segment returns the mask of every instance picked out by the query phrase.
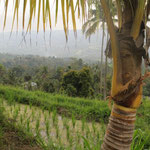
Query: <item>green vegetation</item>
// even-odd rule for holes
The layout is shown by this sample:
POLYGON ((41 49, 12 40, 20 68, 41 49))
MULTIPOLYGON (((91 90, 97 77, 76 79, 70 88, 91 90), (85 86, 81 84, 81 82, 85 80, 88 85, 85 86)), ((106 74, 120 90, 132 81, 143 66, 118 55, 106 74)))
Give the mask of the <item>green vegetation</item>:
MULTIPOLYGON (((14 87, 0 85, 0 98, 1 106, 5 107, 4 113, 6 120, 12 120, 11 124, 15 127, 17 127, 29 136, 34 138, 41 147, 45 150, 51 149, 58 150, 65 150, 69 149, 70 150, 74 148, 77 150, 91 150, 95 149, 96 150, 100 149, 101 144, 103 139, 106 128, 106 122, 108 122, 108 118, 110 113, 108 106, 108 102, 91 99, 74 98, 61 95, 54 95, 38 91, 33 92, 14 87)), ((132 150, 136 150, 149 149, 150 145, 149 141, 150 139, 150 122, 149 117, 150 101, 144 98, 143 103, 138 111, 137 116, 136 129, 134 135, 134 139, 132 145, 132 150)), ((3 136, 3 131, 0 127, 0 138, 4 137, 3 136)))
POLYGON ((20 150, 18 149, 27 150, 25 149, 32 150, 42 150, 35 139, 33 135, 29 134, 26 132, 21 129, 23 128, 20 128, 14 125, 14 121, 16 120, 10 118, 7 116, 5 116, 7 109, 4 105, 4 100, 3 102, 1 98, 0 100, 0 149, 3 150, 9 150, 7 149, 16 150, 20 150))
POLYGON ((110 109, 109 111, 108 105, 106 101, 91 100, 80 98, 74 98, 61 95, 54 95, 46 93, 39 91, 35 91, 33 92, 9 86, 5 86, 1 85, 0 88, 0 96, 5 99, 9 102, 17 102, 34 106, 38 106, 46 110, 52 111, 53 110, 57 110, 57 113, 67 116, 72 117, 72 114, 74 114, 76 119, 80 119, 84 117, 87 120, 92 120, 99 121, 99 123, 102 119, 105 122, 107 122, 110 114, 110 109))
POLYGON ((85 66, 82 70, 78 71, 72 70, 68 72, 65 74, 64 75, 62 81, 62 88, 67 95, 72 96, 87 97, 92 96, 94 92, 91 86, 92 78, 90 73, 90 69, 86 67, 85 66))
MULTIPOLYGON (((103 71, 104 74, 104 65, 103 70, 99 70, 100 66, 106 64, 100 64, 100 62, 91 63, 91 64, 87 63, 81 59, 69 58, 65 58, 63 59, 50 57, 28 56, 13 56, 5 54, 0 54, 0 65, 0 79, 1 84, 17 86, 30 90, 30 91, 35 90, 40 90, 49 93, 65 94, 69 96, 80 97, 96 98, 101 99, 103 96, 104 89, 106 88, 102 87, 101 93, 100 90, 100 82, 104 82, 100 76, 103 71)), ((108 63, 107 68, 107 79, 107 90, 105 90, 108 95, 110 90, 111 84, 111 78, 112 68, 108 63)))

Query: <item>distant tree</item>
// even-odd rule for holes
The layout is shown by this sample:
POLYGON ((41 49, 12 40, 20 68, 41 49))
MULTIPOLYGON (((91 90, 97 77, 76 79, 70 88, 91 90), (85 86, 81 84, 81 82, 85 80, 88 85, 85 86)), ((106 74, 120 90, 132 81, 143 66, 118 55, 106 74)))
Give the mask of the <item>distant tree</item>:
POLYGON ((24 81, 27 82, 31 80, 33 78, 29 75, 25 75, 24 77, 24 81))
POLYGON ((54 93, 55 92, 55 88, 53 84, 50 80, 45 80, 43 84, 42 85, 42 89, 45 91, 49 93, 54 93))
POLYGON ((1 63, 0 65, 0 83, 5 83, 7 73, 5 68, 1 63))
POLYGON ((93 91, 91 86, 92 78, 90 74, 90 69, 86 67, 86 69, 84 66, 84 68, 78 71, 72 70, 64 74, 62 82, 62 87, 66 94, 67 94, 70 96, 89 97, 91 93, 93 96, 93 91))

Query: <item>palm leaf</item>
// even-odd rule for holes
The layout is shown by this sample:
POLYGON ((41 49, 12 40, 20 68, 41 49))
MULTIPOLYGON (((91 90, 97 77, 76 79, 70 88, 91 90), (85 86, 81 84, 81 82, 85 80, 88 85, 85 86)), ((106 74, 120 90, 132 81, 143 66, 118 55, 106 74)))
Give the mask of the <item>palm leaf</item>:
POLYGON ((122 8, 120 0, 116 0, 117 7, 118 13, 118 24, 120 30, 122 26, 122 8))
POLYGON ((8 5, 8 0, 6 0, 5 5, 5 14, 4 23, 3 30, 5 28, 6 24, 7 11, 8 5))
POLYGON ((25 20, 25 15, 27 3, 27 0, 24 0, 23 9, 23 28, 24 30, 25 20))
POLYGON ((102 7, 104 11, 105 16, 108 27, 109 33, 110 33, 111 45, 112 49, 113 63, 113 71, 114 69, 113 73, 112 88, 111 94, 112 96, 116 95, 119 91, 121 86, 122 86, 122 78, 121 76, 122 72, 121 63, 119 50, 119 46, 118 41, 115 30, 112 18, 110 12, 110 11, 106 2, 106 0, 101 0, 102 7), (119 69, 121 70, 118 70, 119 69))
POLYGON ((63 20, 63 24, 66 38, 67 40, 67 29, 66 25, 65 12, 65 1, 63 0, 61 0, 62 14, 63 20))
POLYGON ((43 27, 45 33, 45 25, 46 21, 45 16, 46 18, 45 13, 45 0, 43 0, 43 6, 42 4, 43 8, 42 11, 43 9, 43 27))
POLYGON ((46 16, 48 16, 49 20, 50 30, 51 28, 52 25, 51 24, 51 18, 50 7, 49 0, 46 0, 46 16))
POLYGON ((146 0, 138 0, 138 7, 137 7, 134 19, 131 31, 131 36, 132 36, 135 41, 139 35, 141 24, 143 20, 144 10, 145 12, 145 6, 146 0))
POLYGON ((12 32, 14 24, 16 14, 17 16, 17 30, 18 28, 18 16, 19 2, 21 0, 16 0, 15 3, 14 13, 13 18, 12 26, 11 31, 12 32))
POLYGON ((38 13, 38 17, 37 21, 38 19, 37 24, 37 32, 39 32, 39 26, 40 18, 41 6, 41 0, 39 0, 38 13))
POLYGON ((75 16, 74 5, 73 0, 70 1, 71 8, 72 20, 74 32, 76 32, 76 23, 75 16))
POLYGON ((55 22, 55 26, 57 24, 57 20, 58 12, 58 0, 56 0, 56 9, 55 22))

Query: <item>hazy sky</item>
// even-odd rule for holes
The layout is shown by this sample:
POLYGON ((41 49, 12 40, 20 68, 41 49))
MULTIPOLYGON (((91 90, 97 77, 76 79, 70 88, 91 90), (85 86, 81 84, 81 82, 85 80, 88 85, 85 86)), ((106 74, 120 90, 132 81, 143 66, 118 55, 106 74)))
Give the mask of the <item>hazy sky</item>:
MULTIPOLYGON (((61 30, 63 29, 62 18, 61 9, 61 5, 59 5, 58 12, 58 19, 56 27, 55 24, 55 5, 54 1, 56 0, 50 0, 51 4, 50 2, 51 11, 52 23, 52 30, 61 30)), ((8 32, 11 31, 13 15, 14 2, 13 0, 9 0, 8 10, 6 26, 4 32, 8 32)), ((0 1, 0 32, 3 32, 4 13, 4 10, 5 6, 4 1, 0 1)), ((22 20, 23 12, 22 14, 23 6, 23 0, 20 0, 19 18, 19 26, 18 31, 22 31, 22 20)), ((26 13, 26 25, 27 27, 29 16, 29 1, 31 0, 28 0, 28 3, 26 13)), ((33 19, 32 26, 32 30, 35 31, 37 27, 37 16, 34 21, 33 19)), ((82 23, 80 20, 77 20, 77 29, 81 29, 82 23)), ((72 25, 71 20, 72 22, 71 14, 70 16, 69 29, 72 29, 72 25)), ((42 17, 40 20, 40 30, 43 30, 42 21, 42 17)), ((17 29, 16 20, 15 22, 13 31, 16 31, 17 29)), ((47 24, 47 30, 49 30, 49 26, 47 24)), ((42 10, 41 12, 41 18, 42 16, 42 10)), ((38 2, 37 3, 38 5, 38 2)))

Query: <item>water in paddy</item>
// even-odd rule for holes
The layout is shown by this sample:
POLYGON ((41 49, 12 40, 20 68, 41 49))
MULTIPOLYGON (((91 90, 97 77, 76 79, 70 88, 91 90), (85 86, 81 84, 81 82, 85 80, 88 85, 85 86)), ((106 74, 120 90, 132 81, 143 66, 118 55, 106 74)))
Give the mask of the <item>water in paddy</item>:
POLYGON ((30 105, 18 104, 19 103, 8 104, 6 100, 1 100, 1 106, 2 104, 5 108, 5 115, 11 123, 13 123, 20 128, 21 128, 27 132, 31 133, 36 136, 40 137, 45 144, 48 144, 61 145, 64 147, 70 147, 70 149, 76 149, 84 147, 85 142, 85 138, 89 143, 90 144, 94 145, 98 145, 101 141, 104 134, 105 126, 98 123, 92 122, 86 122, 85 119, 81 120, 76 120, 73 115, 72 118, 67 118, 63 116, 57 114, 57 112, 55 111, 50 112, 46 110, 36 107, 30 105))

